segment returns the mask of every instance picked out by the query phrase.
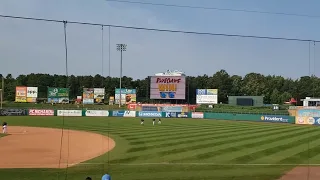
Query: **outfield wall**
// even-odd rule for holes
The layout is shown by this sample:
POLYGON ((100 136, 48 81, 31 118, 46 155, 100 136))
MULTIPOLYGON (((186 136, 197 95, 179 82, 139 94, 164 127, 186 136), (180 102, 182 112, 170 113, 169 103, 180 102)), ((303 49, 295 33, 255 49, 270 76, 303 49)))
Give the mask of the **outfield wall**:
POLYGON ((214 113, 192 112, 187 113, 183 112, 166 112, 144 111, 129 111, 121 110, 117 111, 99 110, 68 110, 36 109, 0 109, 0 116, 57 116, 80 117, 131 117, 154 118, 184 118, 216 120, 236 120, 241 121, 264 122, 286 123, 295 124, 295 117, 291 116, 269 115, 245 114, 220 113, 214 113))

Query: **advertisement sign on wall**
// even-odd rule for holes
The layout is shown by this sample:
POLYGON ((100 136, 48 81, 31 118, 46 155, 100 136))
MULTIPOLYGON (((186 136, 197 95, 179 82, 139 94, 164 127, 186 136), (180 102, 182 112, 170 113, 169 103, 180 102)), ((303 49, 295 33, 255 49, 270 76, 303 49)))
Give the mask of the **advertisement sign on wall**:
POLYGON ((186 83, 185 77, 183 76, 153 76, 151 77, 150 88, 150 99, 185 99, 186 83))
MULTIPOLYGON (((121 104, 125 104, 136 103, 136 89, 121 89, 121 104)), ((120 98, 120 89, 118 88, 116 89, 115 90, 115 104, 119 104, 120 98)))
POLYGON ((125 110, 123 118, 124 117, 136 117, 136 111, 126 111, 125 110))
POLYGON ((15 102, 27 102, 27 87, 21 86, 17 86, 16 89, 15 102))
POLYGON ((50 110, 36 109, 29 109, 29 115, 32 116, 54 116, 54 110, 50 110))
POLYGON ((0 116, 26 116, 27 114, 27 110, 23 109, 0 109, 0 116))
POLYGON ((267 115, 263 115, 265 116, 261 116, 261 121, 270 122, 286 123, 289 123, 289 117, 287 116, 281 116, 267 115))
POLYGON ((162 113, 160 112, 154 112, 144 111, 140 111, 138 115, 140 117, 162 117, 162 113))
POLYGON ((103 88, 94 88, 94 103, 98 104, 99 103, 104 103, 105 95, 105 89, 103 88))
POLYGON ((82 97, 83 101, 83 104, 94 104, 94 88, 83 88, 83 99, 82 97))
POLYGON ((192 112, 191 117, 194 118, 204 118, 204 113, 202 112, 192 112))
POLYGON ((27 102, 28 102, 32 103, 37 102, 38 92, 38 87, 27 87, 27 102))
POLYGON ((47 93, 48 99, 48 103, 69 103, 69 88, 62 88, 48 87, 48 91, 47 93))
POLYGON ((320 109, 316 109, 305 108, 297 110, 295 123, 297 124, 314 125, 319 125, 320 123, 320 109))
POLYGON ((57 116, 82 116, 82 110, 57 110, 57 116))
POLYGON ((112 116, 117 117, 124 117, 124 115, 125 111, 113 111, 112 114, 112 116))
POLYGON ((92 117, 108 117, 109 115, 109 111, 105 110, 88 110, 85 112, 85 116, 92 117))
POLYGON ((218 104, 218 89, 196 89, 196 103, 199 104, 218 104))

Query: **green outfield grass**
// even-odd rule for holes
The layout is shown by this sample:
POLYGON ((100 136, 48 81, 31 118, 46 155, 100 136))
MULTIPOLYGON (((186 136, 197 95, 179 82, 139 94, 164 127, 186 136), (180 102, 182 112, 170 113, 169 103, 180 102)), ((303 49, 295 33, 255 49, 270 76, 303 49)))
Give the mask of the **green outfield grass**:
POLYGON ((61 179, 76 180, 83 179, 87 176, 92 176, 94 180, 101 179, 101 175, 105 173, 111 174, 113 180, 223 180, 274 180, 298 164, 310 163, 315 164, 320 163, 320 132, 318 127, 267 123, 254 123, 234 121, 203 120, 187 119, 163 119, 162 125, 152 126, 151 119, 146 119, 145 125, 141 126, 138 118, 105 118, 71 117, 67 118, 57 117, 2 117, 10 125, 18 125, 61 128, 64 121, 64 128, 91 131, 108 135, 116 141, 116 148, 111 152, 87 162, 92 164, 83 164, 70 168, 61 170, 43 169, 0 169, 1 179, 12 180, 54 180, 61 179))

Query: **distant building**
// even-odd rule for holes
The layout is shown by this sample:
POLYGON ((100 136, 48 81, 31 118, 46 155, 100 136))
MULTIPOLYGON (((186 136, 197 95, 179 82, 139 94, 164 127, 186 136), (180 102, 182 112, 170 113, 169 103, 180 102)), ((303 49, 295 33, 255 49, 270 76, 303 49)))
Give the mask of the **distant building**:
POLYGON ((263 101, 264 97, 262 96, 228 96, 228 104, 232 105, 247 106, 262 106, 264 105, 263 101))
POLYGON ((307 107, 310 106, 320 106, 320 98, 318 98, 306 97, 305 99, 301 99, 302 103, 303 101, 303 106, 307 107))

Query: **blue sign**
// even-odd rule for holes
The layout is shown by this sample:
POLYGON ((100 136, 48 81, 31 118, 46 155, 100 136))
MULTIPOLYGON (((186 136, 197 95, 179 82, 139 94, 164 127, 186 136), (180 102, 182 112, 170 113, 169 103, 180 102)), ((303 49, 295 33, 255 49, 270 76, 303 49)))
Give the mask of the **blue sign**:
POLYGON ((165 115, 166 118, 176 118, 177 117, 177 113, 175 112, 166 112, 165 115))
POLYGON ((271 122, 284 123, 289 123, 289 116, 283 116, 267 115, 263 115, 265 116, 261 116, 261 121, 271 122))
POLYGON ((113 112, 112 116, 117 117, 124 117, 125 111, 113 111, 113 112))
POLYGON ((196 95, 207 95, 207 90, 205 89, 196 89, 196 95))
POLYGON ((186 112, 177 112, 177 118, 188 118, 188 113, 186 112))
MULTIPOLYGON (((136 94, 136 89, 121 89, 121 94, 136 94)), ((120 94, 120 90, 118 87, 115 91, 115 94, 120 94)))
POLYGON ((162 113, 160 112, 146 111, 140 111, 138 115, 140 117, 162 117, 162 113))
POLYGON ((318 109, 299 109, 298 111, 298 115, 296 116, 301 117, 320 117, 320 110, 318 109))
POLYGON ((182 112, 183 109, 182 106, 164 106, 166 107, 161 107, 161 111, 166 112, 182 112))

